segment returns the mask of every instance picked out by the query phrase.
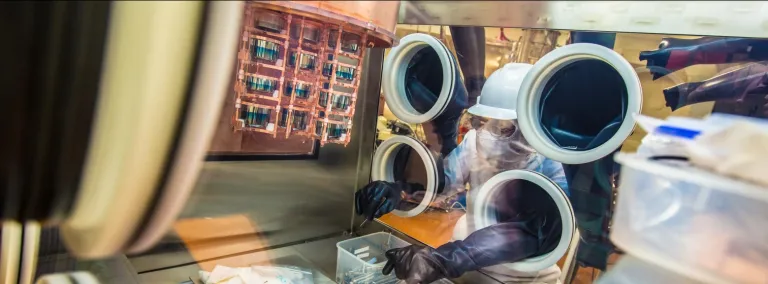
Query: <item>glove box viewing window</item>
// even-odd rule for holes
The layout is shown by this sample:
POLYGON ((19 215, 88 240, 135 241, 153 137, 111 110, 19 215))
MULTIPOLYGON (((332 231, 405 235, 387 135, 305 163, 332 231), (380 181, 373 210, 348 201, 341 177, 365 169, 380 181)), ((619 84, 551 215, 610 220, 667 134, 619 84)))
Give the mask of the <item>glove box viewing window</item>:
POLYGON ((413 217, 423 212, 435 198, 435 194, 442 183, 442 174, 438 170, 439 162, 426 146, 417 140, 406 136, 394 136, 381 143, 374 154, 371 177, 373 181, 380 180, 401 183, 405 195, 401 203, 392 213, 401 217, 413 217))
POLYGON ((459 67, 454 57, 444 43, 434 37, 423 34, 412 34, 402 38, 399 44, 392 49, 385 59, 382 80, 383 92, 391 110, 399 119, 409 123, 422 123, 433 120, 446 111, 455 111, 456 106, 465 107, 466 103, 466 91, 460 76, 459 67))
MULTIPOLYGON (((574 212, 566 194, 555 182, 543 175, 532 171, 522 170, 512 170, 497 174, 484 184, 469 205, 468 212, 471 219, 467 225, 468 233, 502 222, 509 222, 509 220, 500 220, 505 216, 512 216, 524 211, 540 211, 545 213, 544 223, 553 222, 560 222, 562 229, 558 240, 548 240, 550 252, 514 263, 504 265, 518 271, 538 271, 553 265, 565 255, 575 231, 576 222, 574 212)), ((545 224, 542 229, 545 234, 552 227, 545 224)))
POLYGON ((610 49, 595 44, 577 43, 558 48, 547 54, 537 61, 521 86, 518 101, 519 126, 528 142, 540 153, 554 160, 568 164, 580 164, 593 161, 608 155, 618 148, 631 133, 634 127, 633 113, 639 113, 642 105, 642 91, 639 79, 632 66, 622 56, 610 49))

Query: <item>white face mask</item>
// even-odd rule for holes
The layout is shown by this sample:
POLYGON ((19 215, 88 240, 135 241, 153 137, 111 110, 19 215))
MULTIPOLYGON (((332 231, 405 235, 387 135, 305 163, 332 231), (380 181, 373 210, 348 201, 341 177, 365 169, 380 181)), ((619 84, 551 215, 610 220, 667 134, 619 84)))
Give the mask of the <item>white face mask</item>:
POLYGON ((512 135, 506 136, 497 135, 488 130, 483 128, 477 129, 477 157, 480 163, 476 164, 501 170, 524 169, 535 150, 527 144, 523 137, 521 132, 517 128, 512 135))

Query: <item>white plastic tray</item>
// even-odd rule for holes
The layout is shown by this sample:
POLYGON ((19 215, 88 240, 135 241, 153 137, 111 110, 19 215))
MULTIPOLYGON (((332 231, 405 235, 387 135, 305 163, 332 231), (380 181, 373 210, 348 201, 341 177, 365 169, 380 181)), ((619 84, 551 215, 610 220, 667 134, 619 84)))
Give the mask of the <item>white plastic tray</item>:
POLYGON ((615 160, 622 165, 620 185, 611 238, 615 244, 634 256, 698 280, 710 283, 768 283, 768 225, 768 189, 684 165, 649 160, 635 155, 619 153, 615 160))

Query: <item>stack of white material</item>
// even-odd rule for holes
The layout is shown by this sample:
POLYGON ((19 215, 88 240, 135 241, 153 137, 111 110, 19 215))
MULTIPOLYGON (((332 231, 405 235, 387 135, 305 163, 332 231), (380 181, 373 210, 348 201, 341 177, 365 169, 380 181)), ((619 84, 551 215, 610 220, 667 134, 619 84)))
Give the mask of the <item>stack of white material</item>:
POLYGON ((314 284, 311 272, 304 271, 287 267, 256 266, 246 267, 238 267, 236 268, 218 265, 211 272, 203 271, 199 272, 201 281, 207 284, 314 284))
POLYGON ((650 134, 635 154, 619 153, 615 160, 622 165, 616 210, 610 239, 627 254, 597 283, 768 283, 768 183, 766 177, 768 170, 768 121, 718 114, 698 122, 688 119, 662 121, 655 127, 646 128, 650 134))

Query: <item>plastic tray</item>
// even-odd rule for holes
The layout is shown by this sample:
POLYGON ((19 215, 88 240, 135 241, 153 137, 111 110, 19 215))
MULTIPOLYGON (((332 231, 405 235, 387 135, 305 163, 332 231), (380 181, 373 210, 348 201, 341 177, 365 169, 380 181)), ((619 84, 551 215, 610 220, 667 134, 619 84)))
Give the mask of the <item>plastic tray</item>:
POLYGON ((337 243, 337 259, 336 282, 340 284, 359 283, 394 283, 397 282, 393 272, 386 278, 381 272, 386 262, 385 252, 390 249, 404 247, 411 244, 389 233, 380 232, 343 241, 337 243), (361 274, 372 275, 372 279, 365 281, 351 281, 355 279, 359 279, 361 274), (377 278, 379 281, 372 280, 377 278))
POLYGON ((749 183, 722 176, 677 162, 653 161, 631 154, 619 153, 615 158, 622 166, 618 200, 611 235, 612 241, 628 253, 649 262, 698 280, 710 283, 768 283, 768 226, 764 225, 768 217, 768 189, 749 183))
POLYGON ((631 255, 625 255, 611 268, 604 275, 597 279, 596 284, 643 284, 652 283, 697 284, 702 282, 691 279, 656 265, 648 263, 631 255))

